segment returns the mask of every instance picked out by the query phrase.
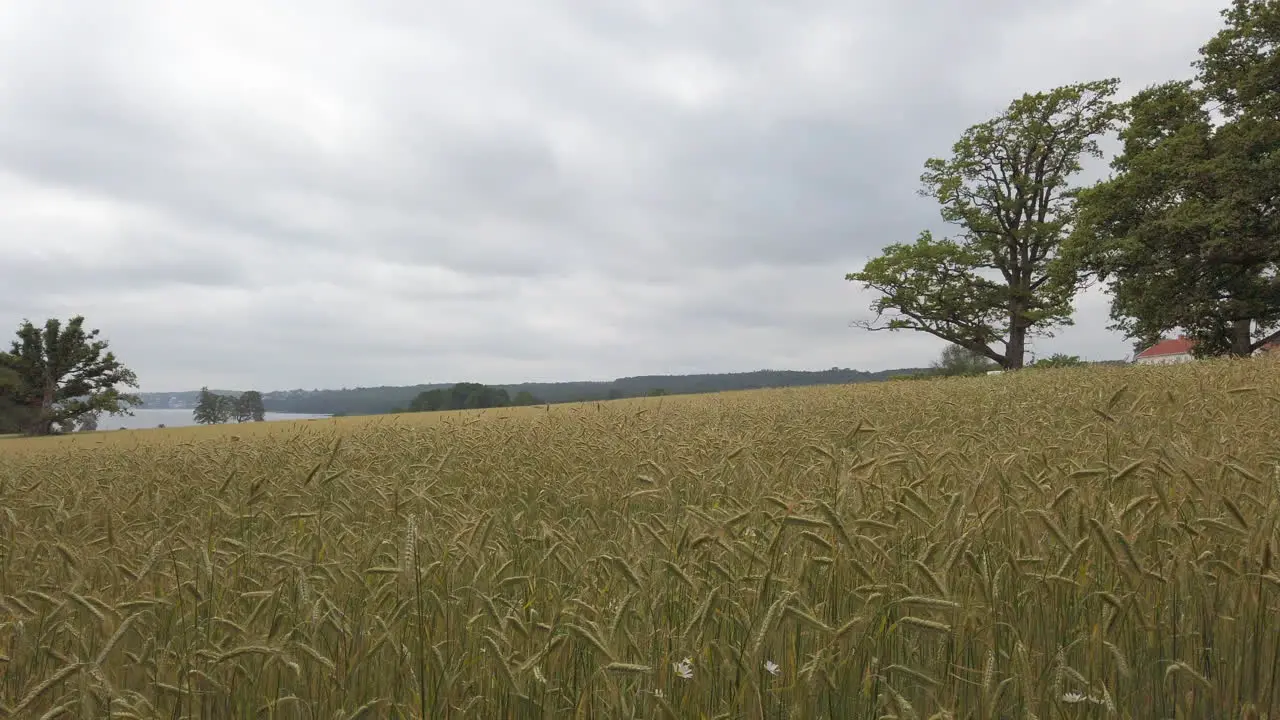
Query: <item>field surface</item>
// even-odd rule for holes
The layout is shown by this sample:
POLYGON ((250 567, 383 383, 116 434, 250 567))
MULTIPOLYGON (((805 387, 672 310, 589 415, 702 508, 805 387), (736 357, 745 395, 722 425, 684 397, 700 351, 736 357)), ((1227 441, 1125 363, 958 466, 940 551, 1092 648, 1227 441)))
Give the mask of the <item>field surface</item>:
POLYGON ((964 379, 657 398, 579 406, 89 434, 59 439, 0 439, 0 715, 25 718, 650 718, 1280 718, 1280 580, 1274 556, 1280 519, 1280 361, 1252 360, 1153 367, 1063 369, 964 379))

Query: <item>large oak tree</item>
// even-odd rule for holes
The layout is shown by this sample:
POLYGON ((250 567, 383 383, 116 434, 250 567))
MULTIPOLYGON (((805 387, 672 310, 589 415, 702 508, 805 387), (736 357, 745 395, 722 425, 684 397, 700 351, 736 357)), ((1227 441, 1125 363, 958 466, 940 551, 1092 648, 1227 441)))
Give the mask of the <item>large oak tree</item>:
POLYGON ((52 434, 55 428, 77 423, 90 413, 129 414, 129 407, 140 402, 137 396, 121 392, 120 386, 137 388, 136 374, 123 366, 107 348, 107 341, 98 339, 99 330, 84 330, 84 317, 76 316, 65 324, 56 319, 49 319, 42 328, 24 320, 17 332, 17 338, 8 352, 0 352, 0 373, 8 380, 0 386, 0 394, 12 411, 9 416, 24 433, 31 435, 52 434))
POLYGON ((1275 0, 1237 0, 1224 14, 1227 26, 1200 50, 1197 80, 1160 84, 1138 93, 1126 106, 1128 123, 1122 131, 1123 150, 1112 163, 1112 177, 1081 193, 1082 219, 1068 249, 1083 269, 1105 282, 1112 296, 1112 326, 1146 345, 1177 329, 1196 341, 1194 354, 1245 356, 1280 337, 1280 149, 1280 65, 1276 52, 1280 34, 1280 3, 1275 0))
POLYGON ((1071 324, 1072 300, 1078 289, 1076 274, 1061 261, 1060 247, 1073 225, 1076 210, 1071 179, 1081 168, 1081 158, 1101 156, 1096 138, 1113 127, 1118 114, 1111 99, 1119 82, 1112 79, 1065 86, 1017 98, 998 117, 969 128, 953 147, 951 158, 928 160, 920 194, 938 200, 943 219, 961 228, 954 238, 937 239, 927 230, 912 244, 892 244, 859 271, 845 276, 880 295, 871 305, 875 318, 853 324, 868 330, 911 330, 929 333, 1011 369, 1022 368, 1030 335, 1050 335, 1053 327, 1071 324))

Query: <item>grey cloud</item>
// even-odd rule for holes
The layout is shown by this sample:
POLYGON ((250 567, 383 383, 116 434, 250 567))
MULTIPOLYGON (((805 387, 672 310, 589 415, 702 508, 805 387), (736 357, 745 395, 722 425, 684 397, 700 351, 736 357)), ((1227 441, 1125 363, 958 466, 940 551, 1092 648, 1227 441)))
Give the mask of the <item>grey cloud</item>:
POLYGON ((73 256, 28 259, 6 258, 6 295, 29 298, 56 291, 58 287, 75 286, 91 287, 102 292, 153 290, 164 291, 179 290, 184 286, 231 286, 244 281, 247 277, 241 265, 224 257, 186 255, 176 256, 162 254, 86 263, 73 256))
MULTIPOLYGON (((882 247, 940 227, 936 206, 915 196, 923 160, 946 153, 964 127, 989 117, 1020 92, 1115 74, 1139 85, 1181 75, 1218 18, 1199 0, 1108 2, 795 2, 436 4, 399 1, 156 6, 136 1, 102 5, 51 1, 0 8, 0 175, 17 178, 14 202, 49 188, 102 206, 31 218, 0 212, 0 312, 7 316, 84 313, 133 356, 147 386, 251 385, 262 387, 470 379, 505 381, 764 367, 889 367, 927 362, 940 343, 923 336, 857 333, 846 326, 870 301, 842 277, 882 247), (110 212, 134 218, 114 224, 75 218, 110 212)), ((1079 324, 1044 346, 1120 354, 1126 345, 1105 329, 1106 300, 1081 302, 1079 324)))

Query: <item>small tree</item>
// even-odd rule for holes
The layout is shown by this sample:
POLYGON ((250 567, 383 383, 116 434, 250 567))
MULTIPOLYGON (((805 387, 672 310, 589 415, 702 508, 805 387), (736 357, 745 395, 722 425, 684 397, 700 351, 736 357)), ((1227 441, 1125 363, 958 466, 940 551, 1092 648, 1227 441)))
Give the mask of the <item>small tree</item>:
POLYGON ((1052 368, 1082 366, 1086 363, 1077 356, 1057 353, 1047 358, 1043 358, 1033 363, 1032 367, 1037 368, 1052 368))
POLYGON ((225 423, 229 422, 235 417, 237 400, 235 397, 220 394, 216 396, 216 407, 217 409, 216 414, 218 423, 225 423))
POLYGON ((250 390, 241 394, 236 405, 237 419, 242 422, 251 420, 257 422, 265 421, 265 409, 261 392, 250 390))
POLYGON ((991 370, 998 369, 999 365, 989 360, 982 354, 961 346, 953 344, 945 348, 938 359, 932 365, 933 375, 952 376, 965 376, 982 374, 991 370))
POLYGON ((89 413, 77 419, 64 421, 55 426, 54 431, 59 434, 69 434, 77 432, 95 432, 98 428, 98 415, 95 413, 89 413))
POLYGON ((24 320, 9 352, 0 352, 0 368, 7 370, 7 384, 0 391, 0 395, 6 396, 11 418, 16 417, 21 430, 29 435, 49 435, 55 428, 68 424, 76 425, 87 414, 131 415, 129 408, 141 402, 137 395, 121 393, 119 386, 138 388, 136 375, 121 364, 107 348, 108 342, 98 339, 99 329, 85 331, 83 316, 75 316, 65 324, 57 319, 49 319, 42 328, 24 320), (17 414, 11 412, 14 406, 23 407, 17 414))
POLYGON ((246 402, 243 394, 234 400, 233 405, 233 416, 237 423, 242 423, 251 420, 252 416, 251 412, 246 402))
POLYGON ((216 424, 228 422, 235 412, 235 399, 214 393, 206 387, 202 387, 198 398, 196 407, 193 412, 193 420, 198 424, 216 424))

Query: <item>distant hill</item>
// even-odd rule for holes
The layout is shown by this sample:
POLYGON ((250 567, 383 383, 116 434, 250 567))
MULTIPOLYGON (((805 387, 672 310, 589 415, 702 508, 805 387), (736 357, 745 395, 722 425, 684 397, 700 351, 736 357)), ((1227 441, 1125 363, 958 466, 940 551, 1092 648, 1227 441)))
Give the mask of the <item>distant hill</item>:
MULTIPOLYGON (((648 395, 654 391, 676 394, 710 393, 734 390, 860 383, 886 380, 891 376, 922 371, 921 367, 869 372, 842 368, 833 368, 822 371, 795 371, 765 370, 737 373, 638 376, 619 378, 612 381, 500 384, 513 397, 524 390, 545 403, 579 402, 648 395)), ((268 412, 357 415, 383 414, 407 407, 414 397, 424 391, 451 387, 453 382, 407 386, 385 386, 349 389, 272 391, 263 393, 264 406, 268 412)), ((144 408, 194 408, 200 391, 140 393, 144 408)), ((238 395, 239 391, 213 390, 217 394, 238 395)))

